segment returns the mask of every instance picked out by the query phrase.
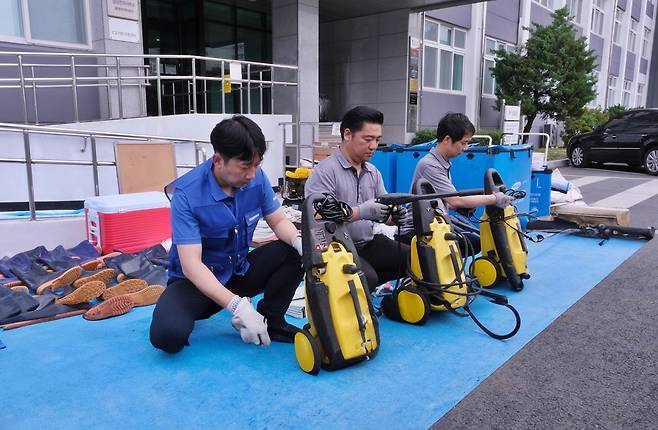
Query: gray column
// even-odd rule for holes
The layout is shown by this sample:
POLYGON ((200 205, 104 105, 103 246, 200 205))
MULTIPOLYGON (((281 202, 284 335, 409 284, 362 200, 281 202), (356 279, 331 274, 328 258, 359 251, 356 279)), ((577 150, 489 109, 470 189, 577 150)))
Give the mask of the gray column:
MULTIPOLYGON (((301 122, 318 122, 319 118, 319 0, 280 0, 272 3, 272 41, 273 63, 295 65, 299 66, 298 77, 298 88, 290 88, 278 87, 274 89, 274 112, 291 114, 301 122)), ((301 126, 300 141, 303 145, 310 145, 314 139, 312 126, 301 126)), ((274 74, 276 80, 285 79, 294 79, 295 73, 278 71, 274 74)), ((302 157, 310 156, 310 150, 302 152, 302 157)))

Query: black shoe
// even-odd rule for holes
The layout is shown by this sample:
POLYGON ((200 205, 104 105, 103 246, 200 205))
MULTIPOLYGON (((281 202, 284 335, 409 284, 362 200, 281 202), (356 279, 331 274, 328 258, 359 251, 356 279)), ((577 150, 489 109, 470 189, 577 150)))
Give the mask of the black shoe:
POLYGON ((270 340, 274 342, 289 343, 294 343, 295 334, 301 330, 297 327, 293 325, 284 322, 282 325, 273 326, 269 324, 267 329, 270 340))

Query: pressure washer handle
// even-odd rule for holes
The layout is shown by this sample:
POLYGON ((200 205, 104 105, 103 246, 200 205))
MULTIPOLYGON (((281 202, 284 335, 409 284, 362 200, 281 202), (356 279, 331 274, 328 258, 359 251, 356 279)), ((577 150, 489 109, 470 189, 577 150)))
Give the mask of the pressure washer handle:
POLYGON ((377 198, 377 202, 390 206, 395 206, 416 201, 437 199, 441 198, 469 196, 474 195, 480 195, 484 194, 484 189, 471 189, 458 192, 448 193, 420 194, 420 195, 408 193, 391 193, 383 195, 377 198))
POLYGON ((636 238, 649 240, 653 239, 655 232, 655 227, 644 228, 630 227, 616 226, 612 226, 604 224, 600 224, 596 227, 599 232, 603 232, 607 236, 621 236, 632 237, 636 238))

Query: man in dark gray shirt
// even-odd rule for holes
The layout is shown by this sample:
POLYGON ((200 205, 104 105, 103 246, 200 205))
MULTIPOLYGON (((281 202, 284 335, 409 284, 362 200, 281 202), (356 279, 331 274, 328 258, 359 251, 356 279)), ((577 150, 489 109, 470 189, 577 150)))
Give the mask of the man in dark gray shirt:
MULTIPOLYGON (((424 157, 417 164, 412 180, 412 185, 420 178, 428 179, 436 193, 451 193, 457 191, 452 182, 450 172, 451 166, 450 159, 457 157, 466 149, 475 132, 475 128, 466 115, 459 113, 449 113, 440 120, 437 127, 437 145, 424 157)), ((449 209, 474 208, 484 205, 495 205, 502 208, 508 205, 513 201, 512 197, 500 192, 489 195, 459 196, 445 198, 440 204, 440 209, 447 214, 449 209)), ((404 242, 410 242, 413 234, 408 227, 404 229, 406 233, 399 238, 404 242)), ((467 235, 477 252, 479 252, 479 237, 475 235, 467 235)))
MULTIPOLYGON (((373 223, 389 221, 389 207, 377 202, 376 198, 386 193, 381 173, 369 161, 375 152, 382 136, 383 113, 371 108, 360 106, 349 110, 343 118, 341 125, 342 145, 329 157, 321 161, 314 169, 305 186, 305 196, 315 193, 327 193, 350 205, 353 210, 352 220, 347 227, 356 246, 364 273, 371 291, 384 282, 405 276, 409 249, 408 245, 399 243, 381 234, 373 235, 373 223)), ((392 222, 403 224, 409 213, 403 210, 390 217, 392 222)))

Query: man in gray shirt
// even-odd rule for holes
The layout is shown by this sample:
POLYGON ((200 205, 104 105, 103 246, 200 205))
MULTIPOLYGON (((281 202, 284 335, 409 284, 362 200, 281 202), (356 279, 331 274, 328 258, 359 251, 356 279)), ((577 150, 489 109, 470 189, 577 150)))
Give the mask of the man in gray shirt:
MULTIPOLYGON (((381 234, 373 235, 373 222, 386 222, 389 218, 389 207, 377 202, 376 198, 386 193, 381 173, 369 161, 375 152, 382 136, 383 113, 363 105, 349 110, 342 119, 341 129, 342 145, 329 157, 321 161, 314 169, 305 186, 305 196, 315 193, 327 193, 350 205, 353 210, 352 219, 347 228, 356 246, 368 285, 371 291, 384 282, 405 276, 409 249, 408 245, 399 243, 381 234)), ((401 225, 409 215, 405 210, 393 213, 391 221, 401 225)))
MULTIPOLYGON (((475 132, 475 128, 466 115, 458 113, 449 113, 440 120, 437 127, 437 145, 424 157, 417 164, 412 180, 412 185, 420 178, 424 178, 430 182, 436 193, 451 193, 457 191, 452 182, 450 172, 451 166, 450 159, 457 157, 466 149, 475 132)), ((512 197, 500 192, 489 195, 461 196, 448 197, 440 201, 439 209, 447 214, 449 209, 474 208, 484 205, 495 205, 502 208, 508 205, 513 201, 512 197)), ((468 240, 473 244, 475 249, 479 253, 479 236, 467 233, 468 240)), ((413 233, 407 228, 407 233, 399 238, 404 242, 410 242, 413 233)))

